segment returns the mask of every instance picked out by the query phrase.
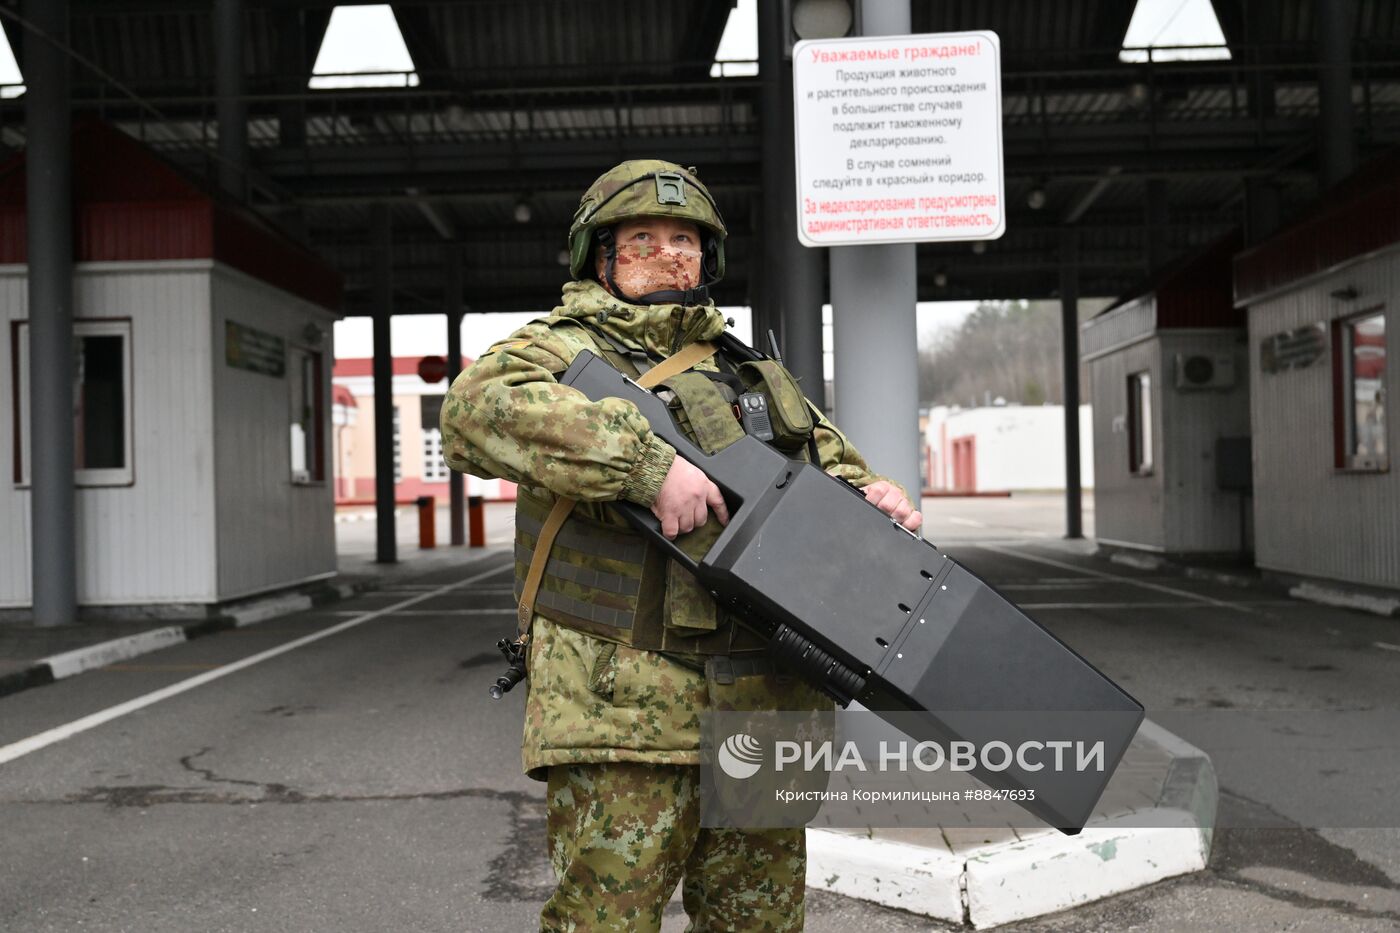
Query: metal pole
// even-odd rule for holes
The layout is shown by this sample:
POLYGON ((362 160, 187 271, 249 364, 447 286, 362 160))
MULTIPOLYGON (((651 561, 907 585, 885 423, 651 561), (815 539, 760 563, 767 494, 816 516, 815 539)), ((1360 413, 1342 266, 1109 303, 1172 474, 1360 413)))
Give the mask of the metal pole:
MULTIPOLYGON (((29 398, 32 608, 34 625, 51 626, 76 622, 77 607, 75 490, 73 291, 70 81, 69 60, 61 48, 48 41, 31 41, 26 44, 26 151, 29 353, 29 398)), ((68 0, 27 0, 24 9, 27 18, 43 33, 66 43, 68 32, 68 0)))
POLYGON ((1353 122, 1351 44, 1354 20, 1354 0, 1315 0, 1319 50, 1319 126, 1320 188, 1328 189, 1351 173, 1355 167, 1356 153, 1353 122))
POLYGON ((215 0, 213 18, 215 45, 216 84, 219 164, 217 173, 220 187, 239 200, 246 200, 247 132, 246 103, 244 99, 244 0, 215 0))
POLYGON ((766 331, 770 328, 777 330, 781 327, 779 308, 781 285, 777 280, 781 255, 776 243, 776 236, 781 220, 781 199, 792 197, 791 190, 782 188, 781 153, 782 140, 780 115, 783 108, 780 68, 776 63, 781 60, 784 42, 783 23, 785 19, 782 0, 758 3, 758 40, 760 92, 760 121, 762 152, 761 176, 763 191, 760 207, 760 224, 756 230, 758 246, 754 260, 748 266, 751 285, 753 340, 754 346, 767 351, 766 331))
MULTIPOLYGON (((829 250, 835 372, 835 418, 875 470, 904 485, 917 505, 921 490, 919 462, 916 297, 916 253, 914 243, 876 246, 834 247, 829 250)), ((911 20, 909 0, 862 0, 858 32, 866 36, 908 34, 911 20)))
MULTIPOLYGON (((760 4, 760 75, 764 82, 763 115, 763 172, 764 190, 763 227, 765 291, 765 326, 774 328, 787 368, 797 377, 806 394, 819 406, 826 407, 822 361, 823 248, 805 248, 797 237, 795 142, 792 65, 786 41, 791 29, 786 2, 760 4)), ((755 342, 767 352, 766 332, 755 328, 755 342)))
POLYGON ((277 49, 278 70, 283 80, 282 92, 294 96, 278 104, 279 146, 285 149, 303 149, 306 141, 305 128, 306 105, 304 96, 308 72, 306 60, 305 24, 305 10, 291 9, 278 13, 275 20, 278 24, 277 49))
MULTIPOLYGON (((446 248, 444 276, 445 299, 444 304, 447 320, 447 379, 450 386, 462 369, 461 337, 463 278, 461 247, 455 244, 448 244, 446 248)), ((450 523, 450 542, 454 547, 465 544, 464 475, 452 469, 449 474, 450 523)))
POLYGON ((1079 325, 1078 314, 1079 281, 1078 274, 1078 233, 1067 229, 1062 235, 1060 278, 1060 295, 1062 306, 1062 347, 1063 361, 1066 500, 1066 538, 1074 539, 1083 538, 1080 445, 1079 325))
POLYGON ((391 327, 393 311, 392 278, 392 233, 390 209, 386 204, 375 204, 371 210, 371 225, 373 282, 373 378, 375 438, 376 562, 396 563, 395 485, 393 457, 393 393, 391 327))

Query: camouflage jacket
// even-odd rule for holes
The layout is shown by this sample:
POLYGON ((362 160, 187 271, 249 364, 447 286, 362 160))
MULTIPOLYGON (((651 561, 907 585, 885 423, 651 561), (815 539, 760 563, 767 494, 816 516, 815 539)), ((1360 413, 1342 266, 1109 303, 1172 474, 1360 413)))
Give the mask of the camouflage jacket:
MULTIPOLYGON (((616 397, 595 402, 556 380, 580 350, 596 347, 594 338, 562 320, 585 318, 624 345, 668 356, 682 346, 723 334, 726 322, 714 306, 632 305, 614 298, 592 280, 566 284, 561 306, 496 344, 456 377, 444 401, 440 419, 444 459, 452 469, 486 478, 502 478, 524 486, 544 500, 567 495, 601 516, 605 501, 624 499, 651 506, 675 455, 674 448, 654 434, 634 404, 616 397)), ((723 687, 707 682, 704 675, 657 653, 612 644, 537 616, 533 617, 523 755, 525 772, 543 781, 546 767, 556 763, 638 761, 662 764, 699 764, 700 712, 708 708, 822 708, 831 702, 785 675, 757 675, 723 687)), ((822 417, 815 432, 822 468, 861 487, 879 479, 837 427, 822 417)), ((715 369, 711 359, 696 368, 715 369)))

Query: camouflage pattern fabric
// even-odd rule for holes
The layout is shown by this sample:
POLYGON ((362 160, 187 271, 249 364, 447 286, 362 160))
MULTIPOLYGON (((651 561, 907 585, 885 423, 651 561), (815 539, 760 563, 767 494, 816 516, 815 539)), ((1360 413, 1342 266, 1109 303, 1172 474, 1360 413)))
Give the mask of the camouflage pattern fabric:
POLYGON ((541 931, 658 931, 662 910, 683 877, 682 898, 692 931, 795 931, 803 928, 806 860, 804 829, 739 830, 699 828, 698 768, 622 763, 551 767, 547 800, 547 823, 550 857, 559 885, 541 912, 541 931))
MULTIPOLYGON (((581 500, 574 512, 623 529, 628 526, 603 504, 622 497, 651 506, 675 450, 654 435, 634 404, 617 398, 595 402, 556 380, 580 351, 597 345, 572 319, 587 318, 625 346, 646 348, 665 357, 684 344, 716 337, 726 328, 722 314, 712 306, 632 305, 614 298, 593 280, 566 283, 562 303, 553 314, 525 325, 458 374, 446 396, 440 417, 445 461, 451 468, 486 478, 500 477, 526 486, 530 493, 551 504, 558 494, 581 500)), ((536 615, 533 619, 521 764, 530 777, 544 781, 549 765, 620 761, 699 765, 701 741, 699 713, 715 700, 703 673, 657 653, 619 646, 536 615)), ((737 687, 749 708, 812 709, 814 703, 831 703, 796 679, 770 675, 714 691, 728 696, 737 687)), ((822 468, 861 487, 880 479, 838 429, 823 417, 814 429, 822 468)), ((690 614, 689 622, 705 625, 702 612, 690 614)), ((696 368, 716 369, 711 360, 696 368)), ((699 530, 719 528, 713 520, 699 530)))

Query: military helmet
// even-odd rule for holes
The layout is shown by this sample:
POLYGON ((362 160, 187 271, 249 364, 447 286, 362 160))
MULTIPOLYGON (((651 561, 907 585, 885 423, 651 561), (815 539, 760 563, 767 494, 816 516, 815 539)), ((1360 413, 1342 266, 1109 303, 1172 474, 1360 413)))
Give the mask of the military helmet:
POLYGON ((581 279, 592 264, 592 247, 596 230, 639 217, 672 217, 692 221, 701 228, 704 242, 704 272, 710 283, 720 280, 724 271, 724 241, 727 231, 713 198, 693 169, 662 160, 630 160, 617 165, 600 176, 583 195, 572 222, 569 234, 570 273, 574 279, 581 279))

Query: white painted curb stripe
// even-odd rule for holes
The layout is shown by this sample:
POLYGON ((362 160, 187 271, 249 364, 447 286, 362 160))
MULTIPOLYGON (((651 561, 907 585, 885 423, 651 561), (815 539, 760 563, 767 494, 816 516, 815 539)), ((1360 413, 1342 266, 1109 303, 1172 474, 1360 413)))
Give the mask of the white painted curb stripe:
POLYGON ((512 562, 505 566, 484 572, 377 610, 371 611, 319 631, 177 682, 157 690, 10 744, 0 747, 0 765, 127 714, 295 649, 349 629, 379 617, 513 568, 512 562))
POLYGON ((313 603, 310 597, 304 594, 290 594, 286 596, 266 600, 235 610, 229 613, 237 627, 249 625, 271 618, 302 611, 312 608, 313 603))
POLYGON ((1169 731, 1151 719, 1145 717, 1139 727, 1137 735, 1160 746, 1175 758, 1186 759, 1207 758, 1206 753, 1179 736, 1169 731))
POLYGON ((39 660, 35 664, 48 664, 55 680, 71 676, 83 671, 99 667, 188 640, 184 631, 179 625, 147 631, 53 655, 39 660))
POLYGON ((1016 843, 1004 843, 967 853, 966 884, 970 919, 977 929, 1048 914, 1204 868, 1209 853, 1203 850, 1202 835, 1190 812, 1158 808, 1120 818, 1137 825, 1116 825, 1112 820, 1085 829, 1079 836, 1069 837, 1056 833, 1016 843), (1147 819, 1159 825, 1140 825, 1147 819))
POLYGON ((1109 560, 1113 563, 1138 569, 1152 571, 1161 569, 1164 563, 1160 557, 1130 553, 1117 552, 1110 555, 1109 560))
POLYGON ((961 925, 965 917, 960 888, 964 865, 963 859, 949 852, 824 830, 808 830, 807 835, 807 886, 906 910, 961 925))
POLYGON ((1356 609, 1387 617, 1393 616, 1400 612, 1400 599, 1378 596, 1321 586, 1313 583, 1300 583, 1289 590, 1289 596, 1321 604, 1344 608, 1356 609))
POLYGON ((1118 818, 1137 825, 1125 826, 1113 820, 1090 827, 1073 838, 1053 831, 1022 841, 983 847, 958 855, 934 849, 821 830, 807 831, 807 886, 906 910, 960 926, 966 922, 979 929, 1052 913, 1205 868, 1209 854, 1192 813, 1160 808, 1118 818))
MULTIPOLYGON (((1022 839, 982 846, 954 854, 947 850, 822 830, 808 830, 808 886, 923 914, 952 924, 985 928, 1055 912, 1207 867, 1212 833, 1200 821, 1213 822, 1214 801, 1204 817, 1170 803, 1095 822, 1075 837, 1046 829, 1022 839)), ((1177 761, 1207 760, 1204 752, 1150 720, 1143 720, 1138 736, 1159 746, 1177 761)), ((1212 771, 1194 790, 1193 800, 1205 786, 1214 795, 1214 780, 1212 771)))

